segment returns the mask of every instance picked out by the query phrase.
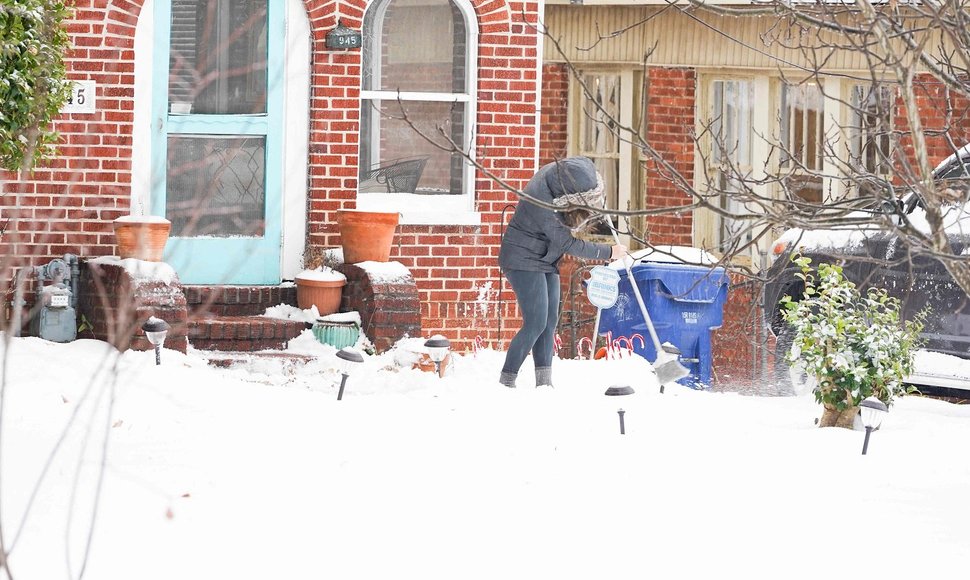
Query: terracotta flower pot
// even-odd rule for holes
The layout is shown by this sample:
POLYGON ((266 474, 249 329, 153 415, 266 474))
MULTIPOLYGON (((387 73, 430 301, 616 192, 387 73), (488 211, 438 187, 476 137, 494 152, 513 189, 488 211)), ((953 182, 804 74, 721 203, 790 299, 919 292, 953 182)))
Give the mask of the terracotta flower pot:
POLYGON ((114 230, 119 257, 123 259, 130 258, 156 262, 163 261, 163 252, 170 232, 171 224, 169 220, 153 216, 123 216, 114 220, 114 230))
POLYGON ((352 264, 367 261, 388 262, 394 233, 398 223, 399 213, 393 213, 341 210, 337 212, 337 217, 345 263, 352 264))
POLYGON ((297 300, 299 308, 306 310, 315 305, 320 315, 324 315, 336 313, 340 306, 343 288, 347 280, 322 280, 306 279, 297 277, 295 281, 297 286, 297 300))

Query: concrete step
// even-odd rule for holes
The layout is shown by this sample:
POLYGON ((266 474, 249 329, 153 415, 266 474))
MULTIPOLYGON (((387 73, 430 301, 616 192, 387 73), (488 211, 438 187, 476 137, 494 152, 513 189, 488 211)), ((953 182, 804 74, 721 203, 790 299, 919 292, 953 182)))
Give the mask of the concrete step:
POLYGON ((315 356, 272 351, 247 353, 237 352, 207 351, 199 351, 199 355, 206 359, 211 366, 230 369, 242 369, 254 372, 285 374, 289 371, 297 369, 314 360, 315 356))
POLYGON ((187 337, 190 345, 197 349, 246 353, 265 350, 284 350, 289 340, 298 336, 308 327, 305 322, 278 319, 261 316, 206 316, 190 318, 187 324, 187 337))

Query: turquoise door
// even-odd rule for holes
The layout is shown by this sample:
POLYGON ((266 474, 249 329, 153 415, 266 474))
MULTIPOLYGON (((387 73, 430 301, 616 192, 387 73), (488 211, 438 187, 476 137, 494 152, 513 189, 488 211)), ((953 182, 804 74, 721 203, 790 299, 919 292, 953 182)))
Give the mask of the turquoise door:
POLYGON ((284 2, 268 0, 175 0, 155 2, 155 34, 153 70, 152 214, 167 217, 173 224, 164 257, 185 284, 279 284, 282 232, 281 199, 283 64, 284 2))

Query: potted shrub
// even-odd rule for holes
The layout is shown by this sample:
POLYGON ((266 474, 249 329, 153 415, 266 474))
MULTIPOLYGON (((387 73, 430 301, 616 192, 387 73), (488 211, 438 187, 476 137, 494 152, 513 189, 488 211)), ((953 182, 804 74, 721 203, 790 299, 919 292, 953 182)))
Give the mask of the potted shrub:
POLYGON ((912 372, 915 353, 919 346, 925 311, 910 321, 900 322, 900 302, 881 289, 870 289, 864 297, 854 285, 844 277, 841 265, 819 264, 816 272, 812 272, 809 258, 796 256, 792 260, 802 268, 799 276, 805 283, 804 296, 796 299, 786 295, 781 301, 783 319, 794 328, 794 339, 787 357, 791 364, 802 368, 814 381, 814 396, 824 409, 819 425, 852 428, 859 404, 868 397, 873 396, 890 406, 895 397, 904 394, 903 379, 912 372))
POLYGON ((297 286, 297 300, 299 308, 306 310, 316 306, 319 316, 336 313, 339 309, 344 287, 347 281, 345 275, 333 268, 339 262, 333 253, 316 247, 309 247, 304 255, 304 269, 294 278, 297 286))

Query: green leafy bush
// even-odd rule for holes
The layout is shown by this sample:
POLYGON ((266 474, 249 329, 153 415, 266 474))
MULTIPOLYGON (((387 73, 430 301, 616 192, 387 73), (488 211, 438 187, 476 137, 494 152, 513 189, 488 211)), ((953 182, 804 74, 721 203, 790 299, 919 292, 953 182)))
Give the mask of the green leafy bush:
POLYGON ((58 115, 70 92, 70 84, 66 79, 64 55, 69 46, 69 37, 62 24, 69 12, 62 0, 17 0, 0 2, 0 102, 2 106, 0 117, 0 168, 14 171, 28 169, 54 153, 53 145, 58 137, 51 127, 51 121, 58 115))
POLYGON ((855 408, 865 398, 874 395, 889 406, 895 397, 903 393, 903 379, 912 372, 915 352, 918 348, 926 312, 922 312, 912 321, 900 322, 900 301, 887 295, 886 290, 871 288, 864 297, 852 282, 844 277, 842 267, 820 263, 815 273, 811 271, 809 258, 796 256, 792 259, 803 271, 798 275, 805 283, 804 296, 797 299, 787 296, 782 299, 783 317, 796 331, 788 357, 789 363, 802 366, 807 374, 815 378, 814 398, 829 410, 840 412, 855 408))

